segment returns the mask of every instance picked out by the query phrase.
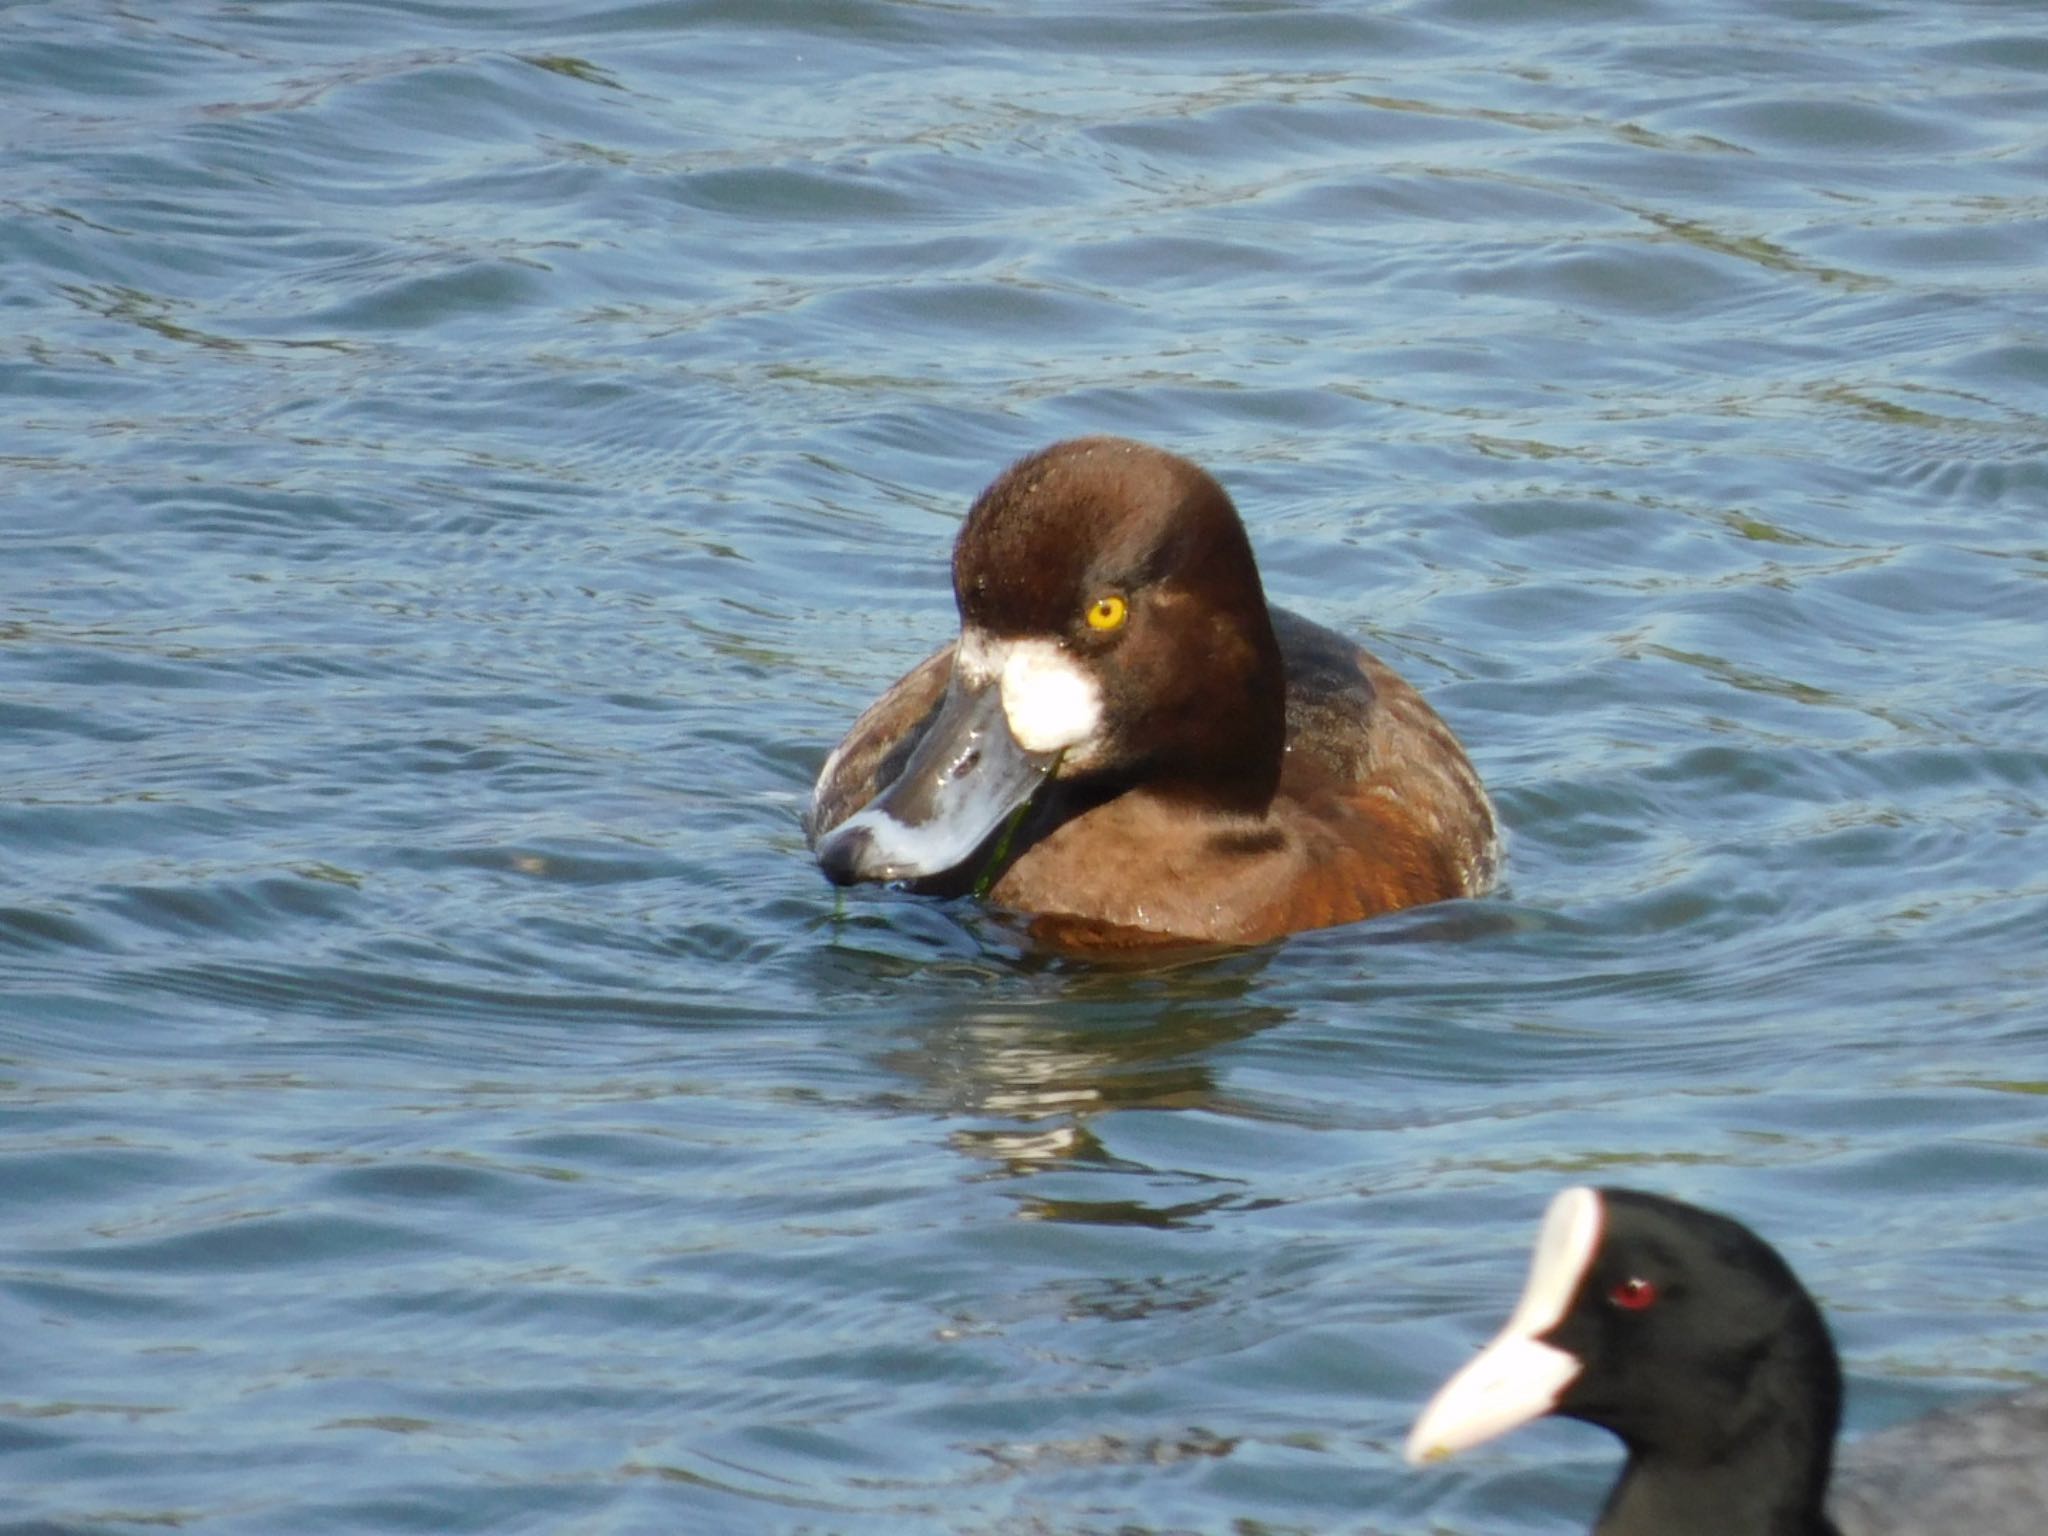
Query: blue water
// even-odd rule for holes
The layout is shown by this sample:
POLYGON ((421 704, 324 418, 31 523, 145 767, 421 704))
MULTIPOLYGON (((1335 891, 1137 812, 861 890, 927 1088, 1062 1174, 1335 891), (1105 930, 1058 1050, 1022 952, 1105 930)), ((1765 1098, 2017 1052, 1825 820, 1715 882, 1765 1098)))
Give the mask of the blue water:
POLYGON ((1394 1453, 1414 1409, 1506 1311, 1543 1203, 1567 1181, 1634 1182, 1740 1213, 1783 1246, 1836 1318, 1859 1429, 2048 1373, 2048 44, 2033 5, 1825 0, 1422 0, 1411 4, 184 3, 59 1, 0 13, 0 1529, 104 1533, 832 1533, 913 1536, 1579 1532, 1613 1455, 1593 1431, 1549 1425, 1420 1474, 1394 1453), (796 825, 811 775, 861 705, 948 632, 948 543, 970 497, 1011 457, 1085 430, 1134 434, 1197 458, 1234 491, 1277 597, 1387 654, 1460 730, 1509 823, 1511 884, 1499 897, 1194 962, 1100 969, 1028 953, 998 917, 819 880, 796 825))

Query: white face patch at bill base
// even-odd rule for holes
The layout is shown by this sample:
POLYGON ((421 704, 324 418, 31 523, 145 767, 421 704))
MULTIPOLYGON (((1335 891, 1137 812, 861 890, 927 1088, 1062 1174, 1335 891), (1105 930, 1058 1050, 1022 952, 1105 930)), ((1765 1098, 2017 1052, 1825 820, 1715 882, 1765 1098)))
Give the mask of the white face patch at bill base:
POLYGON ((1098 684, 1072 657, 1047 641, 1024 640, 1011 642, 1001 670, 1002 705, 1012 736, 1026 751, 1036 753, 1064 752, 1092 739, 1101 727, 1102 703, 1098 684))
POLYGON ((979 627, 964 627, 956 644, 953 664, 955 673, 961 682, 978 690, 999 675, 1010 643, 998 640, 979 627))
POLYGON ((1582 1361, 1540 1339, 1561 1322, 1593 1262, 1603 1231, 1604 1211, 1598 1193, 1583 1187, 1564 1190, 1552 1202, 1540 1231, 1527 1282, 1513 1314, 1496 1338, 1439 1390, 1417 1420, 1403 1451, 1408 1462, 1417 1465, 1440 1459, 1483 1442, 1553 1410, 1564 1390, 1584 1370, 1582 1361))
POLYGON ((1029 753, 1065 752, 1094 738, 1102 725, 1102 700, 1098 683, 1076 659, 1053 641, 1038 639, 1001 639, 979 629, 964 629, 955 652, 955 669, 965 683, 976 688, 998 681, 1005 721, 1015 742, 1029 753))

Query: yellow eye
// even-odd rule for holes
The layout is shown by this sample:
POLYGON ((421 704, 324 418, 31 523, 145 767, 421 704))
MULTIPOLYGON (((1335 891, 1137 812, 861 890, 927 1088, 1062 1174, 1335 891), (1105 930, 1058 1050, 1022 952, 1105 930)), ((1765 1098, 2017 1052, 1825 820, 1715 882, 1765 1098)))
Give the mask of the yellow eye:
POLYGON ((1128 614, 1127 603, 1123 597, 1112 594, 1098 598, 1086 611, 1086 621, 1091 628, 1099 632, 1113 631, 1123 626, 1128 614))

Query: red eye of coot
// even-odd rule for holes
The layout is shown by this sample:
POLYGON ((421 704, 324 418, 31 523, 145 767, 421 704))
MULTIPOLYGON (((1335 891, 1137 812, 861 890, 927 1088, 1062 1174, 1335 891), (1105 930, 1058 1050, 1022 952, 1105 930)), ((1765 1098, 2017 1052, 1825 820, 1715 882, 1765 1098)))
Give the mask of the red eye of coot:
POLYGON ((1639 1311, 1649 1308, 1658 1300, 1659 1292, 1654 1282, 1640 1278, 1630 1278, 1613 1286, 1608 1293, 1611 1303, 1624 1310, 1639 1311))

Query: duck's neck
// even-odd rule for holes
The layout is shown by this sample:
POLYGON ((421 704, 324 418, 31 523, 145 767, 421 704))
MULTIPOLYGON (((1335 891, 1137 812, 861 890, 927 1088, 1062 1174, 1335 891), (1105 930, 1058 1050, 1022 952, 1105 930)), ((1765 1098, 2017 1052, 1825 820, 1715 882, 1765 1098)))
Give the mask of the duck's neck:
POLYGON ((1287 682, 1284 663, 1267 616, 1261 613, 1238 651, 1206 667, 1211 698, 1228 702, 1193 713, 1146 772, 1146 788, 1167 798, 1185 800, 1211 810, 1254 817, 1265 815, 1277 792, 1285 763, 1287 682))

